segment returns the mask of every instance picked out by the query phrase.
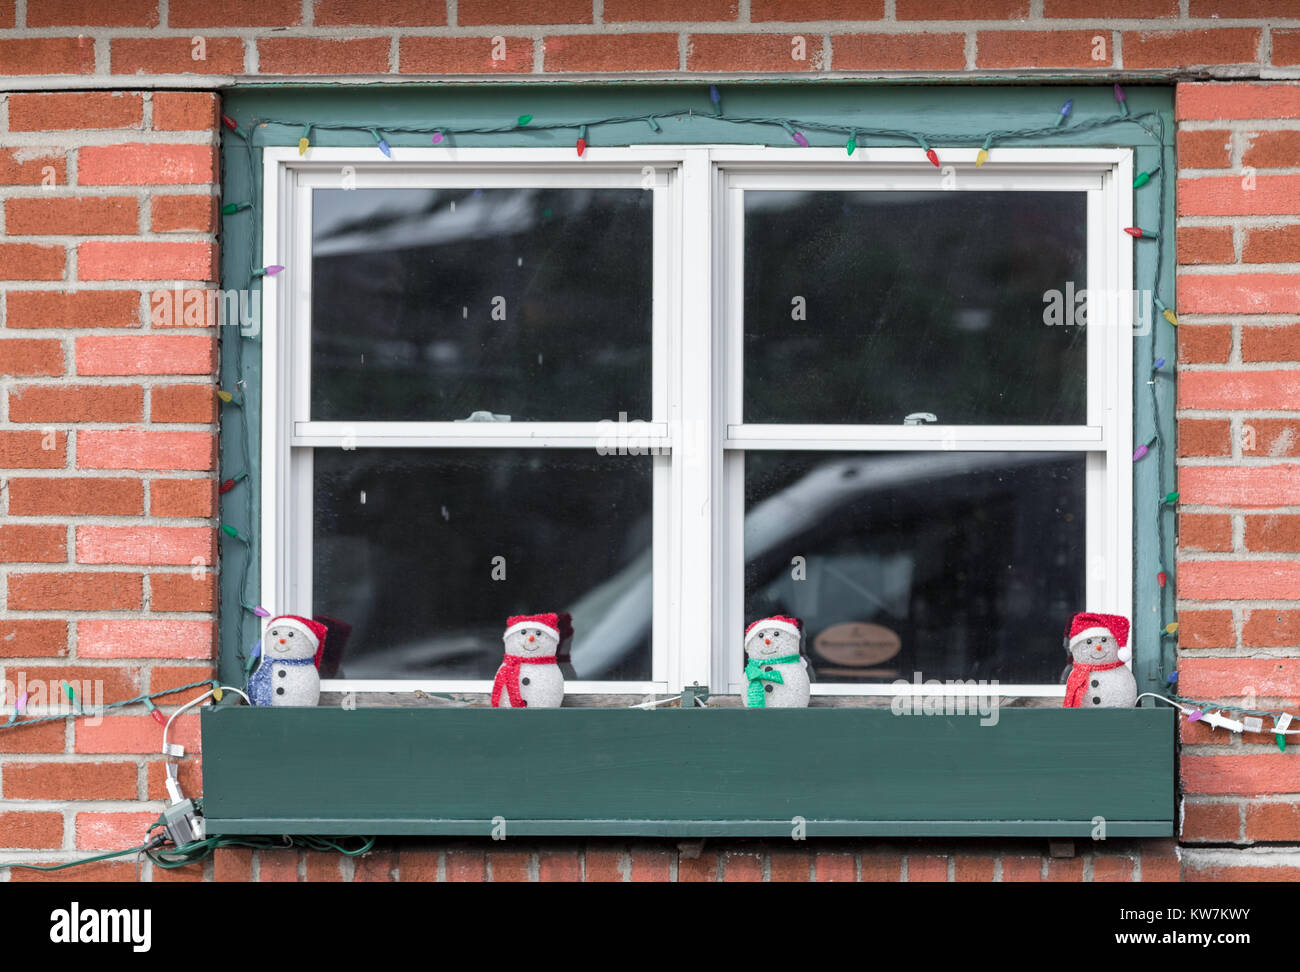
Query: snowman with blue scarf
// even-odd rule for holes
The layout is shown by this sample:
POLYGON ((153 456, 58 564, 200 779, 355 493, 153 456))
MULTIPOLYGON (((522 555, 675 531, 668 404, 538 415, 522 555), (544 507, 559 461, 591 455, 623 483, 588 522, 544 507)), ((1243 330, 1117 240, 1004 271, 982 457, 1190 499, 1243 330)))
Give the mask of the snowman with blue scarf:
POLYGON ((744 672, 747 685, 744 701, 746 707, 758 708, 773 707, 808 707, 810 698, 810 681, 807 671, 807 661, 800 653, 802 622, 796 618, 778 615, 754 621, 746 628, 744 644, 746 662, 744 672))
POLYGON ((315 706, 319 703, 320 688, 319 667, 327 632, 324 624, 299 616, 286 615, 272 618, 261 641, 260 663, 248 681, 247 692, 253 704, 259 706, 315 706))

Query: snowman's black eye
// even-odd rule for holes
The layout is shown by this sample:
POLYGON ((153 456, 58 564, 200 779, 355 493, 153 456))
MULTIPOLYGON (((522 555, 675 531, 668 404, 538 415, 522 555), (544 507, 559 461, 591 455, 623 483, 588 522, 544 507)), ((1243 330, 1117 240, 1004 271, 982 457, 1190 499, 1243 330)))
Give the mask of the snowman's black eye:
POLYGON ((290 630, 287 634, 288 637, 292 637, 294 636, 294 632, 290 630))

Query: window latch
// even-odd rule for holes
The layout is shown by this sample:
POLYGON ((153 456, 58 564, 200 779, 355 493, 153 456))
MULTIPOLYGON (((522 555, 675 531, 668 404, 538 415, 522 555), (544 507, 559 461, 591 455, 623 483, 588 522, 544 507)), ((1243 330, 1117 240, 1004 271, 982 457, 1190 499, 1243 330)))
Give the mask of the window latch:
POLYGON ((937 423, 937 415, 927 412, 914 412, 905 416, 903 425, 920 425, 928 423, 937 423))

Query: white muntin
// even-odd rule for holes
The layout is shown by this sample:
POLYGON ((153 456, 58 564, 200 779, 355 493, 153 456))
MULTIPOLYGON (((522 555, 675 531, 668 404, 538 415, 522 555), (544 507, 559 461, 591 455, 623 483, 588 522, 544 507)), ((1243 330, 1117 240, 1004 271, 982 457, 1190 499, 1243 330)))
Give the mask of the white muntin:
POLYGON ((491 695, 491 706, 501 708, 553 708, 561 706, 564 693, 564 681, 556 657, 561 637, 557 615, 549 615, 509 617, 503 637, 505 655, 495 677, 491 695))
POLYGON ((747 658, 744 675, 747 685, 744 697, 746 707, 755 708, 807 707, 810 699, 810 682, 807 672, 807 660, 800 654, 801 628, 797 619, 779 616, 754 621, 746 631, 744 645, 747 658))

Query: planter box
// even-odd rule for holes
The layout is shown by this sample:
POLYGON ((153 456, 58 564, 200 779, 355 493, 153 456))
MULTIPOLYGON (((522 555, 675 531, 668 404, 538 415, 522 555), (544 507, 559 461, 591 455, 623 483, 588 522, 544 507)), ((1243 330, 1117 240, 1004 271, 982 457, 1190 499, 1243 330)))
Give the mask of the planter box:
POLYGON ((698 709, 638 710, 617 709, 499 710, 474 708, 278 709, 227 705, 202 711, 204 809, 209 834, 490 835, 494 818, 504 818, 507 835, 791 836, 793 817, 804 818, 807 837, 923 835, 1087 837, 1101 816, 1108 837, 1173 835, 1175 802, 1175 722, 1171 708, 1119 710, 1001 709, 996 725, 981 726, 979 716, 895 716, 888 709, 820 708, 793 710, 698 709))

